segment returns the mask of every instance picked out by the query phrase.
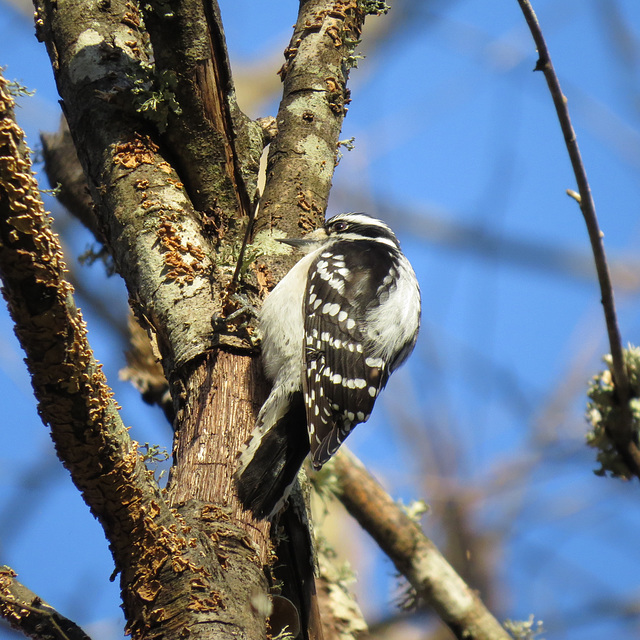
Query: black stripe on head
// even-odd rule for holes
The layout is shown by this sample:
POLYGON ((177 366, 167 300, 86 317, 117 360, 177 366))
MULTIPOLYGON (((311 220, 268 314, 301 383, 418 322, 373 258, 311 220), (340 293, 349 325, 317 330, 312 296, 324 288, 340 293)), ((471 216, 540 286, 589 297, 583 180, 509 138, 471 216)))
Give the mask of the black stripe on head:
POLYGON ((334 216, 325 223, 324 227, 328 235, 333 235, 334 237, 347 236, 358 236, 364 238, 390 240, 395 246, 399 248, 399 243, 394 233, 384 222, 363 213, 345 213, 334 216))

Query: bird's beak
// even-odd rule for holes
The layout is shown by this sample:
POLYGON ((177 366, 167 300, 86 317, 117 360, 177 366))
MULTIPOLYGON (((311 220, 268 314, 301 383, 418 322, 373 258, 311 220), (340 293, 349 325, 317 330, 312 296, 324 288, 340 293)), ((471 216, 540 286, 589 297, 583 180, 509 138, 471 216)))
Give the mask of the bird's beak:
POLYGON ((277 241, 297 248, 307 248, 325 239, 327 236, 325 229, 322 227, 300 238, 291 238, 277 239, 277 241))
POLYGON ((289 239, 287 238, 281 239, 283 238, 276 239, 278 242, 299 248, 302 248, 309 245, 317 241, 311 238, 304 237, 302 238, 293 238, 289 239))

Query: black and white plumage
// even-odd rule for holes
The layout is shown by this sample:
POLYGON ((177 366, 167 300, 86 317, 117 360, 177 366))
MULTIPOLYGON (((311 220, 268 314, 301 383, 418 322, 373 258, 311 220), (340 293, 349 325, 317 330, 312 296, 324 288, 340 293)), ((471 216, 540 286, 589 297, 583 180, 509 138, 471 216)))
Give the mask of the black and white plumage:
POLYGON ((396 236, 384 222, 359 213, 347 213, 334 216, 320 229, 300 239, 281 241, 308 251, 266 298, 259 317, 265 373, 273 382, 272 391, 258 415, 256 428, 240 462, 236 477, 239 495, 244 505, 260 517, 270 517, 283 505, 304 459, 311 452, 313 468, 319 469, 336 451, 355 426, 369 418, 376 399, 391 373, 408 357, 414 347, 420 323, 420 292, 413 269, 401 251, 396 236))

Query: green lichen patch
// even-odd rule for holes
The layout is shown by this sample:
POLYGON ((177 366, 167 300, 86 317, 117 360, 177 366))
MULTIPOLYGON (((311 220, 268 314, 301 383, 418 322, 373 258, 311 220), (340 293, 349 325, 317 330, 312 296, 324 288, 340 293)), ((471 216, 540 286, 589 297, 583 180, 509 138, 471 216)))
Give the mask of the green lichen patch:
MULTIPOLYGON (((609 354, 602 358, 609 368, 592 377, 587 393, 589 399, 586 416, 591 428, 586 437, 587 444, 597 450, 597 462, 601 465, 594 473, 600 476, 608 475, 628 479, 633 475, 619 453, 609 434, 620 430, 620 425, 624 419, 623 408, 619 403, 611 370, 613 360, 609 354)), ((629 345, 624 354, 632 397, 629 402, 633 435, 637 442, 640 431, 640 348, 629 345)))

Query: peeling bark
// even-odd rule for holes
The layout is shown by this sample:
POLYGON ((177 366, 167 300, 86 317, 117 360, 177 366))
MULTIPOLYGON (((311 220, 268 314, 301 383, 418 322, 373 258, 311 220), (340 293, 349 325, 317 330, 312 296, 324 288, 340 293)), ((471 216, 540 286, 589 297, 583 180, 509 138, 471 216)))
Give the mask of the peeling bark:
POLYGON ((168 499, 173 506, 192 499, 218 505, 227 520, 243 523, 254 539, 262 564, 270 560, 269 522, 255 521, 248 512, 244 512, 235 494, 232 475, 236 467, 235 461, 237 453, 245 443, 247 435, 241 425, 253 425, 258 411, 267 393, 259 362, 255 358, 240 356, 219 351, 198 363, 186 378, 182 392, 189 402, 184 404, 176 421, 181 425, 177 433, 174 455, 175 459, 168 486, 168 499))

